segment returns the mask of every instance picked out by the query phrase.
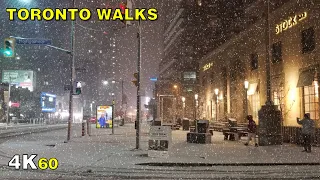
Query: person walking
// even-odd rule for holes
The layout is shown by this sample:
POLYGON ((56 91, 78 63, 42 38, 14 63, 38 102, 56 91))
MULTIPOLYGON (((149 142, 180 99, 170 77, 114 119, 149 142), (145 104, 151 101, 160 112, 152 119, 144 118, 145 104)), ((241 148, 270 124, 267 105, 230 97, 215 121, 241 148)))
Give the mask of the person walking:
POLYGON ((258 147, 258 145, 256 141, 256 124, 253 119, 252 115, 248 115, 247 118, 248 122, 249 120, 248 125, 248 138, 246 143, 244 144, 247 146, 248 146, 251 139, 253 138, 255 145, 255 147, 258 147))
POLYGON ((305 117, 301 120, 297 117, 297 123, 301 125, 302 125, 302 133, 304 149, 302 152, 306 152, 310 153, 311 151, 311 144, 312 138, 314 134, 315 130, 315 124, 314 120, 310 119, 310 115, 311 114, 307 113, 303 116, 305 117))

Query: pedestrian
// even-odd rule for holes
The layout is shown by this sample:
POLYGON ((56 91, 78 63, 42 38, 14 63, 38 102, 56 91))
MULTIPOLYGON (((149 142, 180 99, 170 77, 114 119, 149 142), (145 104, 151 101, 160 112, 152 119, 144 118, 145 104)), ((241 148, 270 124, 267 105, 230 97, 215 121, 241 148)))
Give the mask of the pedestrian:
POLYGON ((253 138, 255 146, 256 147, 258 147, 258 145, 256 141, 256 128, 257 130, 256 124, 253 119, 252 115, 249 115, 246 117, 249 122, 248 123, 248 138, 246 143, 244 144, 247 146, 248 146, 251 139, 253 138))
POLYGON ((304 149, 302 152, 306 152, 310 153, 311 151, 311 144, 312 138, 314 134, 315 130, 315 124, 314 120, 310 119, 310 115, 311 114, 307 113, 303 116, 305 117, 301 120, 297 117, 297 123, 301 125, 302 125, 302 133, 304 149))

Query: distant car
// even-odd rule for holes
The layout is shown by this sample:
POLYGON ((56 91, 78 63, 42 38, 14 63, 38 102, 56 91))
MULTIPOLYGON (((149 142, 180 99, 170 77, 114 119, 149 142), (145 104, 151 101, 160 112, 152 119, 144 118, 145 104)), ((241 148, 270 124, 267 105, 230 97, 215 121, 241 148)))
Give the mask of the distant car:
POLYGON ((96 117, 91 117, 89 120, 89 122, 95 124, 97 120, 96 117))

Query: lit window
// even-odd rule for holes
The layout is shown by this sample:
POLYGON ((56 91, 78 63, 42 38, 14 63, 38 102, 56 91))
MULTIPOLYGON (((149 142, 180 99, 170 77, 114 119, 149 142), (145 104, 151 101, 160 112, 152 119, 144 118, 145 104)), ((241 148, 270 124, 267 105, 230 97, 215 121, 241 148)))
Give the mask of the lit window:
POLYGON ((316 84, 308 86, 304 86, 303 89, 304 108, 304 113, 310 113, 310 118, 314 120, 319 120, 319 98, 317 92, 318 92, 315 87, 318 87, 317 82, 316 84))

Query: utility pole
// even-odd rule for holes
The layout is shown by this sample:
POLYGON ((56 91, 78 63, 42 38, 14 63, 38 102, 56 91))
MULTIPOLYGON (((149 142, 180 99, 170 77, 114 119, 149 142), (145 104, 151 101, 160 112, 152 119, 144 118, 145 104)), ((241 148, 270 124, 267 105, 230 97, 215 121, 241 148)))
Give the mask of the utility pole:
POLYGON ((7 84, 9 85, 8 90, 8 102, 7 109, 7 113, 6 117, 7 115, 6 122, 6 130, 7 128, 9 123, 9 119, 10 115, 9 117, 10 113, 9 115, 10 107, 10 100, 11 88, 11 77, 9 73, 9 80, 10 82, 7 84))
POLYGON ((270 22, 269 24, 270 19, 269 15, 270 11, 270 0, 266 0, 265 3, 266 18, 265 21, 266 28, 265 32, 266 54, 266 93, 267 97, 266 104, 262 106, 258 113, 259 117, 259 122, 258 141, 260 146, 275 145, 281 145, 282 143, 281 113, 277 106, 273 104, 271 94, 271 86, 270 53, 270 22))
POLYGON ((138 51, 137 68, 137 74, 138 72, 137 81, 138 81, 137 86, 137 106, 136 123, 137 126, 136 131, 136 149, 139 149, 140 145, 140 82, 140 76, 141 64, 140 60, 141 56, 141 30, 140 19, 138 22, 138 31, 137 35, 138 41, 138 51))
POLYGON ((121 84, 121 92, 122 90, 121 94, 122 98, 121 96, 121 105, 123 109, 123 103, 124 105, 123 98, 123 94, 124 96, 123 92, 124 82, 122 79, 121 84))
POLYGON ((266 73, 266 77, 267 95, 267 99, 266 104, 269 105, 273 105, 273 103, 271 99, 271 83, 270 66, 270 21, 269 17, 270 9, 270 0, 267 0, 267 5, 266 22, 266 27, 265 31, 266 39, 266 73))
POLYGON ((114 133, 114 117, 115 105, 115 101, 113 98, 112 105, 112 136, 114 133))
MULTIPOLYGON (((68 124, 67 141, 71 140, 70 139, 71 129, 71 125, 73 118, 73 93, 75 74, 75 65, 74 67, 75 61, 75 25, 75 21, 72 21, 71 32, 71 54, 70 52, 72 64, 71 67, 71 72, 70 87, 69 104, 69 115, 68 124)), ((72 6, 74 9, 75 5, 75 0, 72 0, 72 6)))

